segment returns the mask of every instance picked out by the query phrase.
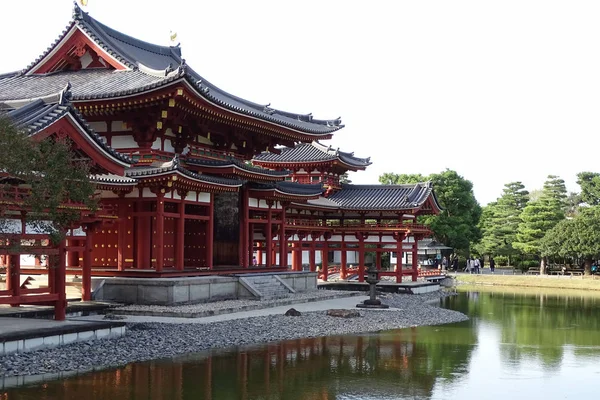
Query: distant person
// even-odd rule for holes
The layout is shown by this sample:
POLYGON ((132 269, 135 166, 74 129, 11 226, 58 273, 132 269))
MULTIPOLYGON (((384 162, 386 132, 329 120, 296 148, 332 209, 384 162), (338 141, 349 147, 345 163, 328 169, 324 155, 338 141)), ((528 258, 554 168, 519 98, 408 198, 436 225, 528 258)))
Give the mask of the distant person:
POLYGON ((455 256, 452 261, 452 268, 455 272, 458 271, 459 265, 459 261, 457 256, 455 256))
POLYGON ((466 259, 466 265, 464 271, 465 272, 471 273, 472 271, 471 269, 472 265, 472 261, 470 257, 466 259))
POLYGON ((494 273, 495 269, 495 261, 491 255, 489 260, 490 268, 491 273, 494 273))
POLYGON ((475 274, 479 274, 480 272, 480 262, 478 258, 476 257, 472 260, 473 264, 473 269, 475 274))
POLYGON ((480 267, 482 270, 484 267, 484 258, 483 256, 479 259, 480 267))
POLYGON ((446 257, 444 256, 442 260, 442 270, 446 271, 448 267, 448 261, 446 257))

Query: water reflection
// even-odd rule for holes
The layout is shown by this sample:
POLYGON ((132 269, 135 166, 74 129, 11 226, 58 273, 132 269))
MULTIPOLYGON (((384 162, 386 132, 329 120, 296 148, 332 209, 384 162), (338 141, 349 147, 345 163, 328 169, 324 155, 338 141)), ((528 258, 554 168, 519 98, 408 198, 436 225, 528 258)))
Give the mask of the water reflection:
POLYGON ((130 365, 119 369, 88 374, 42 385, 9 390, 0 396, 0 400, 56 399, 117 400, 123 399, 226 400, 230 399, 263 400, 402 399, 435 399, 458 398, 471 399, 540 398, 586 397, 596 392, 596 382, 599 377, 600 337, 598 330, 600 319, 596 314, 600 298, 581 295, 560 296, 550 293, 526 294, 514 291, 483 291, 471 290, 445 300, 444 306, 464 312, 471 316, 471 320, 458 324, 414 328, 357 336, 304 339, 223 352, 212 352, 192 355, 182 358, 130 365))

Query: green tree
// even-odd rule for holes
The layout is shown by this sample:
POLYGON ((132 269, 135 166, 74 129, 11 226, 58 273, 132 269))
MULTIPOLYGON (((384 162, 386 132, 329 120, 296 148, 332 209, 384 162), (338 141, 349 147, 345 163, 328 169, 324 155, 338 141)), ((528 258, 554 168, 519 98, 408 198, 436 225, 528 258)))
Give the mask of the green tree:
MULTIPOLYGON (((564 210, 565 208, 566 189, 563 181, 554 176, 550 175, 544 185, 543 193, 538 200, 528 202, 521 215, 521 221, 518 226, 516 235, 516 239, 513 243, 513 247, 525 254, 538 256, 540 253, 540 242, 547 232, 565 218, 564 210)), ((541 271, 545 270, 546 260, 545 256, 542 260, 542 266, 541 271)))
MULTIPOLYGON (((68 139, 56 139, 51 137, 41 141, 37 141, 18 129, 7 118, 0 118, 0 148, 7 149, 0 158, 0 170, 5 179, 0 190, 7 194, 16 187, 25 188, 29 191, 17 205, 26 213, 26 221, 38 230, 50 234, 54 242, 61 241, 67 229, 80 219, 80 209, 82 205, 91 210, 96 209, 97 203, 93 196, 96 187, 89 181, 90 168, 88 162, 76 157, 71 149, 72 145, 68 139)), ((0 218, 12 212, 15 205, 4 202, 0 205, 0 218)), ((0 234, 7 233, 4 226, 0 226, 0 234)))
POLYGON ((588 172, 582 172, 577 175, 577 182, 581 188, 581 201, 591 206, 600 205, 600 173, 588 172))
POLYGON ((436 239, 461 253, 465 254, 470 251, 470 243, 479 239, 480 232, 477 226, 482 212, 481 206, 477 202, 474 195, 472 183, 461 176, 456 172, 451 170, 447 170, 427 177, 420 174, 403 174, 385 173, 379 177, 379 181, 384 184, 401 184, 431 181, 438 200, 443 209, 438 216, 422 216, 420 221, 430 226, 436 239))
POLYGON ((339 176, 339 182, 342 184, 351 184, 352 182, 349 178, 349 174, 348 172, 344 172, 343 174, 339 176))
POLYGON ((429 178, 421 174, 401 174, 389 173, 385 173, 379 176, 379 182, 383 184, 387 185, 410 184, 408 183, 415 184, 421 182, 425 182, 429 180, 429 178))
POLYGON ((482 254, 491 254, 504 255, 510 257, 519 252, 512 246, 516 238, 516 232, 521 219, 521 214, 527 203, 529 194, 521 182, 511 182, 506 184, 501 197, 495 202, 490 204, 483 209, 486 216, 480 223, 480 228, 482 231, 482 238, 477 247, 482 254))
POLYGON ((588 208, 583 208, 579 214, 573 219, 560 221, 553 229, 549 230, 540 243, 541 255, 546 256, 576 257, 584 260, 585 275, 591 274, 591 268, 592 260, 596 258, 600 255, 600 205, 588 208))

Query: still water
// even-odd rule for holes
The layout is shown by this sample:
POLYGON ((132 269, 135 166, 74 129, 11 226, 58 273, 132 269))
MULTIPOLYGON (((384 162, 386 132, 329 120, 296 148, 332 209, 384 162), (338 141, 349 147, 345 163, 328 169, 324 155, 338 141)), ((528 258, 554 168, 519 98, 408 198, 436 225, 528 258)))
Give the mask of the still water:
POLYGON ((483 291, 473 288, 442 301, 444 306, 470 315, 470 321, 451 325, 412 328, 358 336, 304 339, 210 354, 200 354, 172 360, 135 364, 114 370, 87 374, 45 384, 0 392, 0 400, 62 399, 111 400, 171 399, 178 400, 280 399, 287 400, 478 399, 596 399, 600 397, 600 296, 579 292, 539 292, 507 290, 483 291))

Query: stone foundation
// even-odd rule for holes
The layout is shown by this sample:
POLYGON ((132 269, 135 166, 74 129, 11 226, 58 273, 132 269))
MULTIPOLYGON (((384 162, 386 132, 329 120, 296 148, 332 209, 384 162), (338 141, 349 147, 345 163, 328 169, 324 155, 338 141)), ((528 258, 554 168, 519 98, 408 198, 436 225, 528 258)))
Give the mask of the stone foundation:
MULTIPOLYGON (((112 301, 129 304, 162 305, 173 305, 192 304, 232 299, 254 298, 255 294, 249 291, 247 287, 240 283, 240 279, 243 275, 228 277, 216 276, 174 278, 93 278, 96 289, 93 294, 95 300, 112 301)), ((317 290, 317 274, 312 272, 284 272, 269 275, 275 275, 293 289, 297 293, 317 290)), ((253 276, 257 274, 244 274, 253 276)))

